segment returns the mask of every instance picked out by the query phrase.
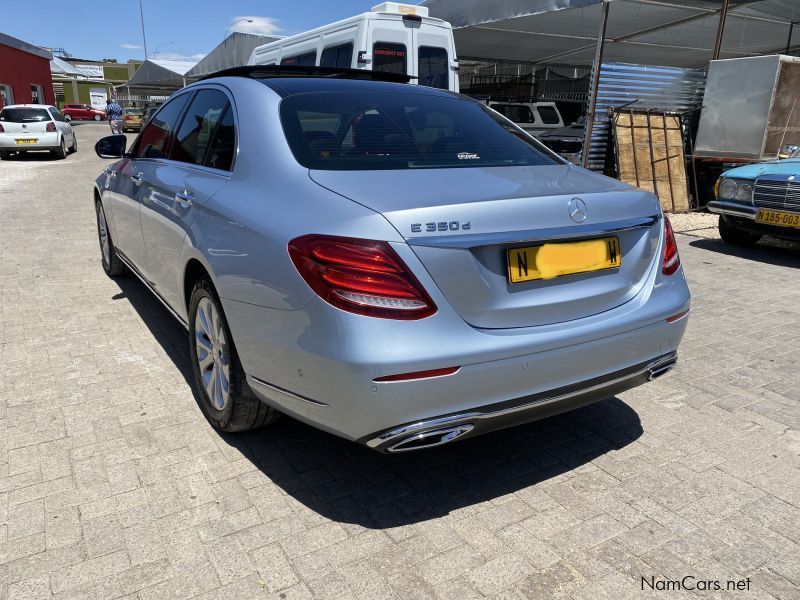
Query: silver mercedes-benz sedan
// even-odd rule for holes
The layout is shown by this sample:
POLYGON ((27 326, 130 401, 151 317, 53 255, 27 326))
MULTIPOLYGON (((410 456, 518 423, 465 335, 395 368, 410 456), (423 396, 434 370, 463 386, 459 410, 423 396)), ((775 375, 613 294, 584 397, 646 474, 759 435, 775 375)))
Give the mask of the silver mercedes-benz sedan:
POLYGON ((402 83, 402 77, 372 72, 307 68, 251 67, 226 71, 180 90, 158 110, 126 153, 124 136, 105 137, 95 148, 100 156, 119 159, 97 179, 94 194, 103 267, 111 277, 130 271, 141 279, 188 330, 195 392, 210 422, 222 431, 240 431, 264 425, 283 413, 383 452, 402 452, 434 446, 583 406, 652 380, 673 368, 691 301, 671 227, 654 195, 566 163, 487 106, 455 93, 402 83))

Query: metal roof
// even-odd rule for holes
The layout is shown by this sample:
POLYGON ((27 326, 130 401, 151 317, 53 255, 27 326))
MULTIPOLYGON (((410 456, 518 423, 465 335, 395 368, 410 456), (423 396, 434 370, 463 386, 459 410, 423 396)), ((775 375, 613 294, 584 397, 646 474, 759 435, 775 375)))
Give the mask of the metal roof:
POLYGON ((215 48, 186 73, 187 78, 196 78, 225 69, 246 65, 253 49, 258 46, 278 40, 280 37, 238 32, 233 32, 215 48))
POLYGON ((52 59, 52 54, 50 51, 18 39, 6 34, 0 33, 0 45, 3 45, 44 58, 48 60, 52 59))
POLYGON ((186 73, 196 64, 188 61, 180 61, 148 58, 141 66, 131 78, 126 85, 137 86, 151 86, 156 85, 170 87, 181 87, 185 85, 186 73))
POLYGON ((79 77, 84 77, 84 73, 68 62, 58 57, 54 56, 50 61, 50 66, 51 74, 56 75, 74 76, 79 77))
MULTIPOLYGON (((442 0, 427 0, 422 4, 429 8, 431 15, 452 22, 459 59, 526 61, 584 65, 591 65, 594 57, 601 15, 602 0, 442 0)), ((712 56, 722 2, 718 0, 611 0, 603 61, 684 67, 706 66, 712 56)), ((733 58, 785 51, 792 22, 800 22, 800 2, 796 0, 731 0, 726 23, 720 58, 733 58)), ((797 42, 792 48, 800 48, 800 25, 795 32, 797 42)))

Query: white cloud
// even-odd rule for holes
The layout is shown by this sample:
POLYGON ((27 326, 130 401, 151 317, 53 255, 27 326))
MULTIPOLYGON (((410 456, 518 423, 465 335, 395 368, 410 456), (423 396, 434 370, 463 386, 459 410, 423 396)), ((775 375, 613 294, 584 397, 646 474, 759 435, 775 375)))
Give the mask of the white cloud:
POLYGON ((121 48, 137 50, 141 50, 143 47, 140 45, 124 43, 119 45, 121 48))
POLYGON ((234 32, 238 32, 268 35, 274 35, 281 30, 276 19, 270 17, 256 16, 236 16, 231 18, 230 24, 227 29, 227 34, 234 32))
POLYGON ((158 60, 169 60, 191 62, 197 62, 206 56, 206 53, 198 53, 189 55, 173 52, 158 52, 155 56, 151 55, 150 58, 154 58, 158 60))

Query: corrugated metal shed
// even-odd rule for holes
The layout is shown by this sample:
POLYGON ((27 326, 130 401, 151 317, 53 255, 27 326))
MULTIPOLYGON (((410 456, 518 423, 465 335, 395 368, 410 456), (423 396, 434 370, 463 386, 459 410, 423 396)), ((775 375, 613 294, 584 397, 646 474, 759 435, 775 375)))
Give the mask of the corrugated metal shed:
POLYGON ((128 86, 152 86, 156 85, 160 86, 177 88, 185 85, 186 81, 186 73, 196 64, 191 62, 185 61, 165 60, 148 58, 139 69, 127 83, 128 86))
POLYGON ((278 40, 280 37, 238 32, 233 32, 221 43, 186 73, 187 79, 195 79, 223 69, 246 65, 253 49, 258 46, 278 40))

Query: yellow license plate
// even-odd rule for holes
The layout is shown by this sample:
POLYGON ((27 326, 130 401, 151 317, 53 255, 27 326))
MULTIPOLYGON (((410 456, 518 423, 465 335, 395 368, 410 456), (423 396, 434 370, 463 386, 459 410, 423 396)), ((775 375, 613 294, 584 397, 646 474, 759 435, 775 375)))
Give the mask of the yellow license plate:
POLYGON ((550 279, 561 276, 618 268, 621 264, 621 257, 619 241, 617 237, 604 238, 572 242, 550 243, 529 247, 507 249, 508 280, 512 283, 520 283, 540 279, 550 279))
POLYGON ((38 141, 38 139, 15 139, 16 144, 36 144, 38 141))
POLYGON ((786 227, 800 228, 800 213, 793 213, 769 210, 763 209, 759 209, 757 215, 756 221, 760 223, 786 227))

